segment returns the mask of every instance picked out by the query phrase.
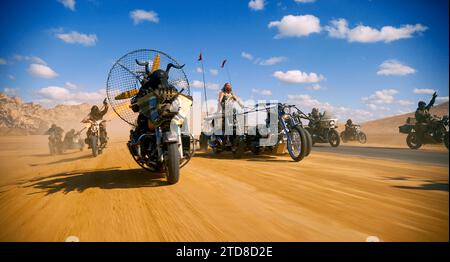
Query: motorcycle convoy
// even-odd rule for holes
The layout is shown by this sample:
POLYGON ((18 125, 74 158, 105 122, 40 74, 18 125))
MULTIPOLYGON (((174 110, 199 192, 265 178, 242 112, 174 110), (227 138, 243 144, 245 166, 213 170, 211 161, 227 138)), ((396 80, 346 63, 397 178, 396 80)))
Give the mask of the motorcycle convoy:
MULTIPOLYGON (((309 155, 314 144, 328 143, 333 147, 338 147, 341 142, 356 141, 364 144, 367 140, 366 134, 361 131, 361 126, 347 122, 345 131, 338 132, 337 119, 326 112, 313 115, 304 113, 294 105, 279 103, 258 104, 251 107, 244 107, 234 99, 229 99, 220 112, 205 117, 201 135, 196 141, 189 131, 187 118, 193 102, 190 92, 189 84, 182 66, 165 53, 156 50, 140 49, 126 54, 114 63, 109 73, 107 81, 107 98, 115 113, 123 120, 131 126, 129 140, 127 144, 130 154, 139 166, 151 172, 165 172, 169 185, 179 182, 180 169, 187 164, 194 155, 196 142, 200 144, 201 151, 211 148, 215 155, 225 151, 231 151, 234 158, 241 158, 245 152, 249 151, 256 155, 266 152, 273 153, 283 153, 286 149, 293 161, 299 162, 309 155), (159 68, 163 62, 166 66, 165 71, 159 68), (302 120, 310 121, 305 127, 302 120)), ((102 153, 108 141, 104 120, 100 119, 89 119, 83 122, 89 124, 86 140, 81 139, 81 131, 72 133, 67 140, 62 140, 62 131, 55 127, 53 133, 48 131, 50 154, 60 154, 69 148, 83 150, 85 142, 91 150, 94 157, 102 153)), ((434 121, 432 127, 415 123, 414 119, 409 118, 406 125, 399 127, 401 133, 407 133, 407 145, 413 149, 420 148, 423 144, 442 143, 448 148, 449 117, 445 116, 434 121)), ((106 98, 104 104, 107 108, 106 98)))

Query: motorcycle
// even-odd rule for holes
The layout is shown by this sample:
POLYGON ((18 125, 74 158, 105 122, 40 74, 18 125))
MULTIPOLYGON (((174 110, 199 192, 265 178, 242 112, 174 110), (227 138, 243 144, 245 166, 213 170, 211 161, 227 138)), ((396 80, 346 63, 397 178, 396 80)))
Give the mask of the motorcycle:
POLYGON ((359 125, 353 125, 351 130, 349 131, 351 132, 342 131, 340 135, 341 141, 345 143, 349 141, 357 141, 361 143, 361 144, 365 144, 367 141, 367 135, 363 132, 361 130, 361 126, 359 125))
MULTIPOLYGON (((311 126, 306 127, 312 137, 312 144, 319 143, 329 143, 333 147, 338 147, 340 144, 340 136, 337 130, 336 131, 337 125, 337 119, 331 117, 326 111, 321 117, 317 124, 311 126)), ((309 117, 307 118, 311 121, 313 120, 309 117)))
MULTIPOLYGON (((246 140, 249 148, 255 155, 265 150, 270 150, 274 153, 283 153, 285 146, 289 154, 293 160, 297 162, 302 160, 310 154, 312 146, 312 139, 310 134, 303 126, 301 119, 306 116, 303 112, 294 105, 290 105, 281 103, 275 104, 264 104, 262 106, 267 112, 266 124, 258 127, 256 135, 248 135, 246 140), (270 132, 269 119, 277 120, 277 124, 275 127, 275 132, 270 132)), ((259 104, 256 108, 261 107, 259 104)))
POLYGON ((179 181, 180 169, 186 165, 194 155, 194 140, 187 129, 186 118, 192 105, 192 98, 189 94, 189 85, 181 65, 164 53, 153 50, 137 50, 126 55, 116 62, 110 72, 108 79, 107 90, 108 98, 115 112, 124 120, 132 126, 127 144, 130 153, 139 166, 151 172, 165 172, 168 184, 174 184, 179 181), (175 74, 180 73, 182 77, 169 79, 170 68, 176 68, 175 74), (161 59, 169 60, 165 70, 158 69, 161 59), (147 58, 156 53, 153 60, 143 60, 147 58), (130 108, 134 114, 138 113, 136 118, 126 109, 130 108), (124 81, 125 76, 131 76, 128 80, 124 81), (122 89, 117 89, 118 85, 122 89))
POLYGON ((49 144, 48 142, 49 147, 50 155, 61 154, 63 153, 63 147, 62 136, 56 132, 50 132, 49 135, 49 144))
POLYGON ((408 117, 405 125, 399 126, 399 132, 407 135, 406 142, 409 148, 414 149, 419 149, 422 145, 427 144, 439 144, 443 143, 449 150, 449 118, 446 114, 445 116, 441 117, 434 116, 434 124, 431 125, 423 123, 417 123, 415 118, 408 117))
POLYGON ((65 138, 64 141, 64 151, 72 149, 79 149, 79 151, 83 151, 85 143, 81 136, 81 133, 84 128, 78 132, 77 131, 71 139, 65 138))
MULTIPOLYGON (((304 115, 298 108, 292 105, 278 103, 273 104, 258 104, 253 108, 242 113, 244 115, 243 124, 244 128, 242 136, 234 135, 234 142, 238 139, 239 144, 235 143, 236 150, 235 154, 241 153, 249 150, 256 155, 266 151, 274 153, 283 153, 286 147, 289 154, 294 161, 300 161, 310 154, 312 145, 312 140, 310 135, 303 126, 301 120, 304 115), (249 126, 248 121, 249 115, 258 112, 265 114, 265 123, 249 126)), ((209 136, 203 132, 200 138, 200 144, 206 145, 204 141, 213 140, 215 135, 209 136)), ((209 143, 213 150, 217 150, 217 145, 209 143)), ((237 128, 242 128, 239 124, 237 128)))
POLYGON ((89 126, 90 131, 88 136, 85 142, 87 143, 92 152, 92 155, 95 157, 102 153, 105 147, 106 147, 107 142, 107 138, 104 133, 103 135, 101 130, 104 128, 104 124, 106 123, 106 120, 98 120, 96 121, 94 120, 89 119, 85 122, 91 125, 89 126))

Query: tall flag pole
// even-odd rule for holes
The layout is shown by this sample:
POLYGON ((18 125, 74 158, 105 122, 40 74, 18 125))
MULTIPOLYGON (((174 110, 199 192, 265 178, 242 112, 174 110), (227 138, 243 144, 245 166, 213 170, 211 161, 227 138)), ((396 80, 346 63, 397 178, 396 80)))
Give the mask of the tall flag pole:
POLYGON ((199 56, 198 61, 200 61, 202 70, 202 76, 203 80, 204 92, 206 107, 206 114, 208 117, 208 108, 207 97, 206 88, 205 75, 203 61, 202 53, 201 50, 199 56))
MULTIPOLYGON (((230 84, 231 86, 232 84, 230 74, 227 66, 225 69, 227 74, 228 80, 230 84)), ((222 70, 224 68, 227 61, 227 59, 223 60, 223 61, 221 65, 222 70)))

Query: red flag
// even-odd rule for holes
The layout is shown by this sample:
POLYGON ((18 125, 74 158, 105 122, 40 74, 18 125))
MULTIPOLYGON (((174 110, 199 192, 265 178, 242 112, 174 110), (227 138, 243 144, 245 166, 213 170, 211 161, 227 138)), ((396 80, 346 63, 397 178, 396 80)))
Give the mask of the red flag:
POLYGON ((202 53, 200 52, 199 56, 198 61, 202 61, 202 53))
POLYGON ((225 64, 227 61, 226 59, 222 62, 221 67, 222 68, 224 68, 225 64))

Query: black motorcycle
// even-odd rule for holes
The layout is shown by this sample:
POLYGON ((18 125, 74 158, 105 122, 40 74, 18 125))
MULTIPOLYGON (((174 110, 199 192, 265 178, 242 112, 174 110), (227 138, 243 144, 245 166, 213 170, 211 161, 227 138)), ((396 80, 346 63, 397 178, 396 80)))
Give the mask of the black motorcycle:
POLYGON ((56 132, 51 132, 47 135, 49 135, 48 140, 49 138, 49 143, 48 141, 50 155, 61 154, 63 153, 63 146, 62 135, 56 132))
POLYGON ((137 50, 126 55, 117 61, 111 70, 108 80, 107 90, 108 98, 115 112, 124 120, 133 126, 130 132, 130 137, 127 145, 134 160, 143 168, 152 172, 165 172, 169 184, 174 184, 178 182, 180 168, 187 164, 194 154, 194 141, 191 135, 182 128, 187 126, 183 125, 192 105, 192 98, 189 94, 189 85, 180 65, 174 60, 162 52, 151 50, 137 50), (170 68, 178 69, 175 73, 182 74, 180 78, 169 79, 170 68), (165 70, 159 69, 160 59, 167 59, 168 63, 165 70), (151 55, 155 55, 153 60, 148 60, 151 55), (134 118, 132 112, 139 113, 134 118))
MULTIPOLYGON (((329 143, 333 147, 338 147, 341 141, 339 133, 336 129, 338 128, 337 123, 337 119, 332 117, 325 112, 321 117, 319 121, 318 121, 312 125, 311 124, 306 128, 312 136, 312 144, 319 143, 329 143)), ((309 117, 308 117, 309 121, 315 121, 309 117)))
POLYGON ((409 148, 414 149, 419 149, 422 145, 427 144, 439 144, 443 143, 449 150, 449 117, 446 115, 441 118, 435 116, 435 118, 432 125, 427 124, 423 123, 417 123, 415 118, 408 118, 406 124, 399 127, 399 132, 402 133, 407 134, 406 142, 409 148))
POLYGON ((345 130, 341 132, 340 137, 342 142, 347 143, 345 142, 352 141, 357 141, 361 143, 361 144, 365 144, 367 141, 367 135, 363 132, 361 130, 361 126, 359 125, 353 125, 349 131, 347 133, 345 130))

